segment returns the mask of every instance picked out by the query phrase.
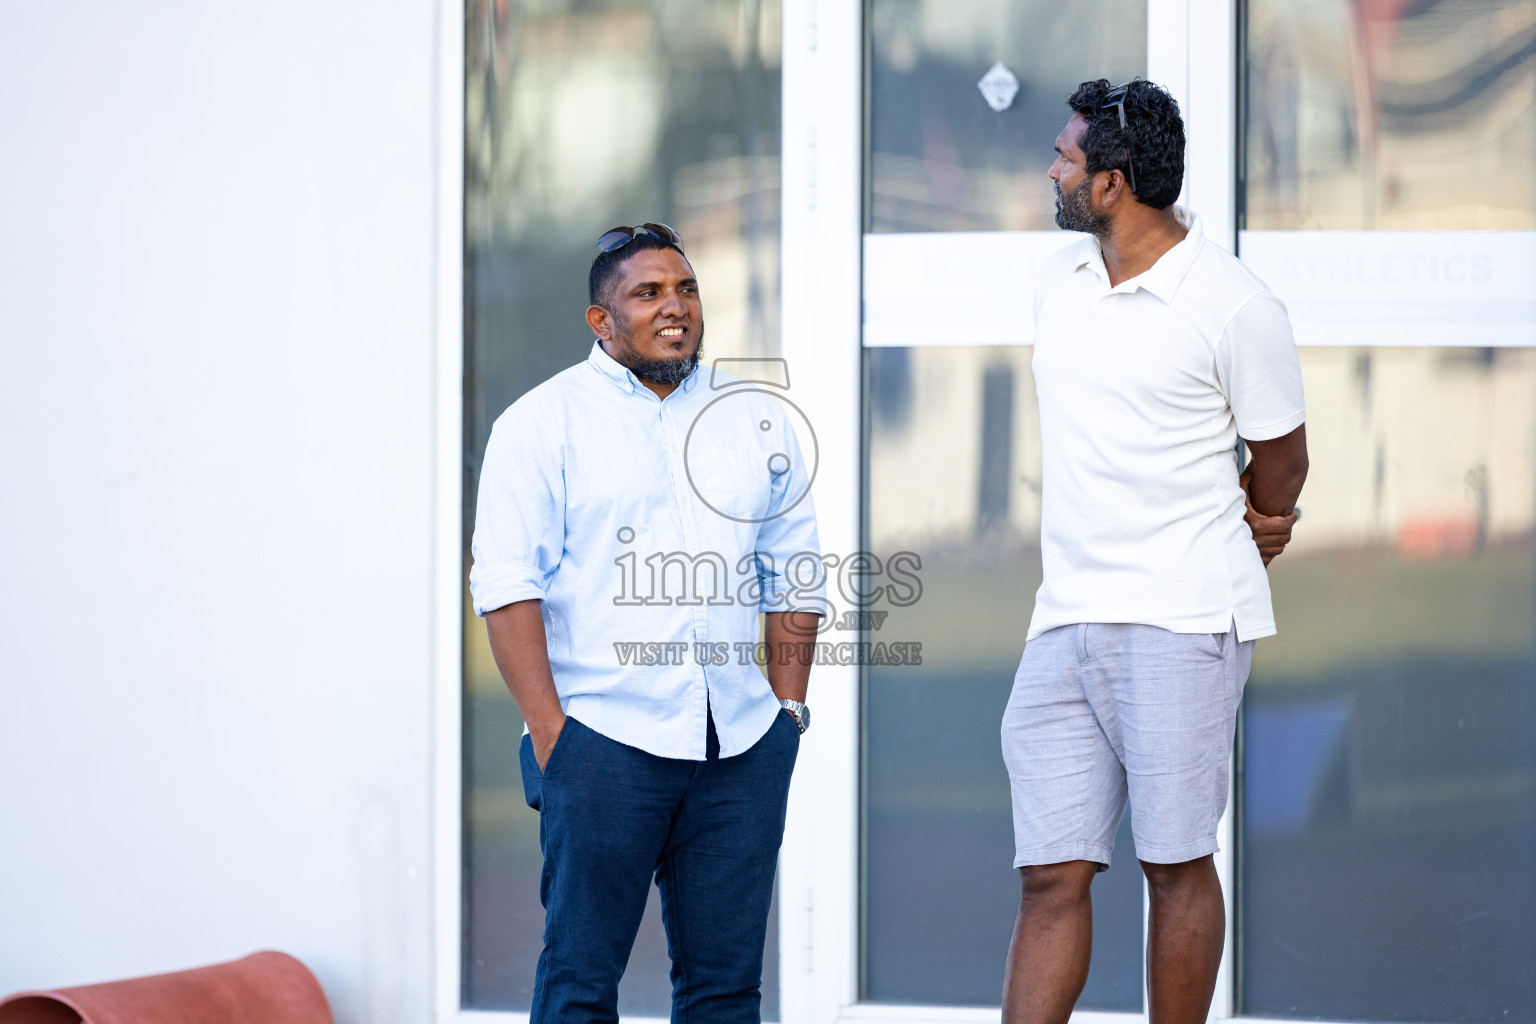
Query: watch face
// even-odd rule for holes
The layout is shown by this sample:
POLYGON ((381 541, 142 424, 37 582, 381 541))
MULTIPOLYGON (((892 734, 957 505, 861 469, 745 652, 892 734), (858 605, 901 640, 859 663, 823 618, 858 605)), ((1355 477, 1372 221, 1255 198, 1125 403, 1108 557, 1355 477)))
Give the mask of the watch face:
POLYGON ((809 708, 805 705, 801 703, 797 717, 797 723, 802 734, 809 728, 810 720, 810 715, 809 708))

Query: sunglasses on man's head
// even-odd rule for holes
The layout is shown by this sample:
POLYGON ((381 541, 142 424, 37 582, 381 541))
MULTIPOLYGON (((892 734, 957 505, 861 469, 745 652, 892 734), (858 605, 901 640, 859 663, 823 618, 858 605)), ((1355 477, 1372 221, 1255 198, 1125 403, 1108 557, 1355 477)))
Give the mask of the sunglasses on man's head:
MULTIPOLYGON (((1124 106, 1128 97, 1128 91, 1131 83, 1127 82, 1115 87, 1107 93, 1104 100, 1100 105, 1100 109, 1113 107, 1117 110, 1120 128, 1124 133, 1127 127, 1127 119, 1124 106)), ((1131 154, 1130 141, 1127 136, 1126 143, 1126 152, 1127 160, 1126 175, 1131 189, 1134 194, 1137 190, 1135 181, 1133 161, 1131 154)))
POLYGON ((676 230, 665 224, 657 222, 649 222, 636 226, 621 226, 611 229, 603 234, 596 243, 597 250, 602 253, 612 253, 631 243, 638 235, 649 235, 682 249, 681 237, 676 230))

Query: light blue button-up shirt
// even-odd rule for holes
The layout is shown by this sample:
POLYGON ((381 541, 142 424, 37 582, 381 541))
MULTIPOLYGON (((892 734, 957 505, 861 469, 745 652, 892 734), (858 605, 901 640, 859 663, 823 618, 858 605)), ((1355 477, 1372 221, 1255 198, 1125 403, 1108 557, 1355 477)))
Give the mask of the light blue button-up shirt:
POLYGON ((713 712, 722 758, 745 752, 769 729, 781 708, 756 662, 759 611, 824 610, 824 578, 809 487, 814 468, 803 459, 794 424, 803 420, 781 393, 702 366, 663 401, 595 343, 589 357, 527 393, 499 417, 490 436, 481 474, 469 583, 479 615, 514 602, 540 599, 555 685, 565 712, 607 737, 663 757, 701 760, 705 758, 707 713, 713 712))

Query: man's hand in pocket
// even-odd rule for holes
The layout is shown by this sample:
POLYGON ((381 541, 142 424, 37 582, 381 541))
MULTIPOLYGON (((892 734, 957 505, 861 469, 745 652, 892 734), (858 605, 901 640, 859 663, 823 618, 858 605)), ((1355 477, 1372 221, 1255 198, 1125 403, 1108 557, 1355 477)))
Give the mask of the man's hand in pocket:
POLYGON ((536 724, 530 721, 529 730, 536 762, 541 773, 545 770, 553 750, 568 719, 562 713, 554 723, 543 722, 536 724))

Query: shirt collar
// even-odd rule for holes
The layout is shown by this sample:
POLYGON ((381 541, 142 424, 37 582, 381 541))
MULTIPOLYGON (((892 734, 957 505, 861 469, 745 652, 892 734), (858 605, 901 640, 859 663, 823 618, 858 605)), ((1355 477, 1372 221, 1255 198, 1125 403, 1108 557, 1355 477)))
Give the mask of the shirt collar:
MULTIPOLYGON (((600 341, 595 339, 588 361, 600 374, 625 391, 635 393, 645 389, 644 385, 634 373, 612 358, 603 348, 600 341)), ((697 385, 700 375, 698 367, 680 384, 680 391, 691 392, 697 385)))
MULTIPOLYGON (((1191 209, 1175 205, 1173 211, 1176 219, 1187 231, 1186 237, 1162 255, 1151 268, 1111 289, 1106 293, 1121 292, 1130 293, 1139 288, 1144 288, 1164 301, 1170 303, 1197 256, 1203 242, 1203 232, 1200 220, 1191 209)), ((1102 249, 1098 238, 1089 235, 1080 248, 1074 270, 1091 269, 1107 286, 1108 274, 1103 262, 1102 249)))

